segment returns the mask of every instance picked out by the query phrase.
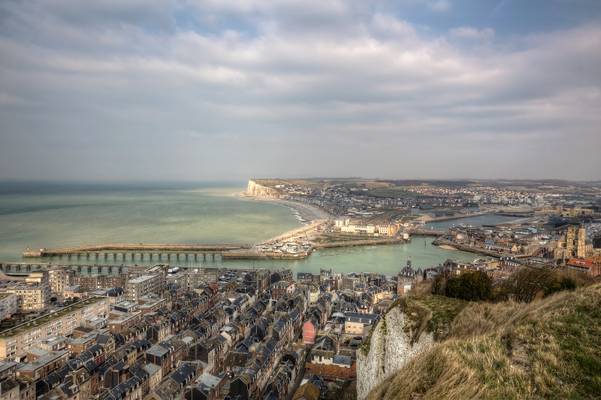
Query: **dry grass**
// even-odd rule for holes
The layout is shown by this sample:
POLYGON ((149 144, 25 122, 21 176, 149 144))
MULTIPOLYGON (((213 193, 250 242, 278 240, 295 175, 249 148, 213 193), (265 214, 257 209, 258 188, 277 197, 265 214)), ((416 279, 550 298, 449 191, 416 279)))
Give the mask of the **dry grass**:
POLYGON ((464 307, 466 307, 469 303, 463 300, 428 294, 429 295, 414 295, 401 298, 396 302, 391 307, 400 307, 406 318, 404 332, 411 338, 411 342, 415 343, 424 332, 432 333, 435 340, 441 340, 447 336, 452 322, 464 307))
POLYGON ((527 304, 520 304, 509 302, 494 304, 474 304, 467 307, 456 317, 451 326, 448 339, 436 345, 413 360, 370 394, 370 399, 597 399, 601 397, 601 283, 571 292, 564 292, 527 304))

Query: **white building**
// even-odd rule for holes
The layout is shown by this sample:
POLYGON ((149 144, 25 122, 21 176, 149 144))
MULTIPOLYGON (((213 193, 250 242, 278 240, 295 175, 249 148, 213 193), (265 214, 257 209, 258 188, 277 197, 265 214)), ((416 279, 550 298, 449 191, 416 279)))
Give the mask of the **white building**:
POLYGON ((50 290, 48 286, 42 283, 36 284, 31 284, 18 283, 8 286, 5 290, 6 293, 17 295, 17 304, 19 311, 42 311, 49 305, 50 297, 50 290))
POLYGON ((59 267, 48 270, 48 279, 51 292, 53 294, 58 298, 69 297, 64 295, 64 290, 71 286, 71 277, 72 273, 64 268, 59 267))
POLYGON ((142 297, 151 294, 155 294, 160 295, 162 290, 162 276, 158 274, 152 275, 143 275, 133 279, 130 279, 127 283, 125 293, 127 299, 136 302, 142 297))
POLYGON ((92 321, 98 318, 103 318, 107 316, 109 309, 109 302, 107 298, 99 298, 95 297, 71 305, 60 310, 28 321, 9 329, 4 330, 0 334, 0 358, 19 359, 23 357, 29 348, 53 337, 62 336, 68 336, 72 334, 75 328, 85 324, 88 321, 92 321))

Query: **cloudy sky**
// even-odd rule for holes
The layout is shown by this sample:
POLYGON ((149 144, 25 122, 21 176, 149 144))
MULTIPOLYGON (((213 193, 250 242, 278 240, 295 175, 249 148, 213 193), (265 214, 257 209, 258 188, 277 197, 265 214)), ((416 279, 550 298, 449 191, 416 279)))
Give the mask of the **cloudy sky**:
POLYGON ((601 2, 597 0, 280 0, 100 0, 4 0, 0 2, 0 179, 69 180, 183 180, 244 179, 250 176, 357 176, 391 178, 540 178, 601 179, 601 2))

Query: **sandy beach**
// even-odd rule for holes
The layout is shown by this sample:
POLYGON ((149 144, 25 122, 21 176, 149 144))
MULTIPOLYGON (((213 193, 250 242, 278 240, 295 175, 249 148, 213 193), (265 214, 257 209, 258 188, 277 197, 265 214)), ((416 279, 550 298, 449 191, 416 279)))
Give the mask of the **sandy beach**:
POLYGON ((242 198, 255 201, 269 202, 274 204, 278 204, 290 208, 293 212, 299 221, 299 222, 307 224, 315 220, 321 220, 334 218, 324 210, 316 206, 284 199, 269 198, 265 198, 248 195, 244 192, 237 194, 236 195, 242 198))

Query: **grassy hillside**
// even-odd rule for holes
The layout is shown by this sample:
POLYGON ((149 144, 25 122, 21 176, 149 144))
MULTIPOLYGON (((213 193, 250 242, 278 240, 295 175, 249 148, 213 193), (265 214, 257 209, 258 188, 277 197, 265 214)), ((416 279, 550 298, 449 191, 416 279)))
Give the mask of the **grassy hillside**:
POLYGON ((413 360, 372 392, 369 399, 537 399, 541 398, 562 399, 601 399, 601 283, 575 290, 566 291, 526 304, 507 302, 496 304, 482 303, 472 304, 464 308, 452 322, 447 338, 413 360))

